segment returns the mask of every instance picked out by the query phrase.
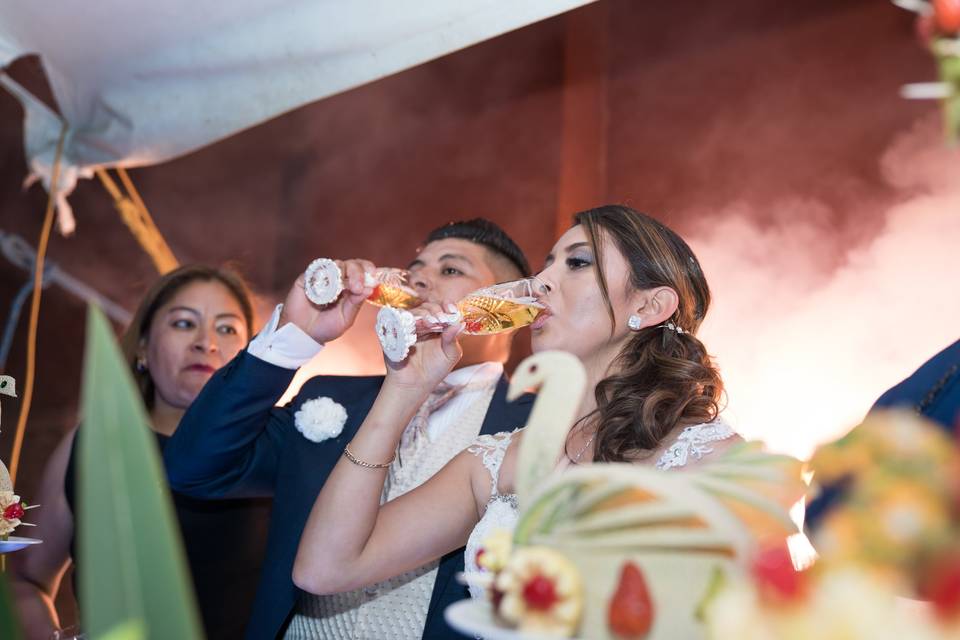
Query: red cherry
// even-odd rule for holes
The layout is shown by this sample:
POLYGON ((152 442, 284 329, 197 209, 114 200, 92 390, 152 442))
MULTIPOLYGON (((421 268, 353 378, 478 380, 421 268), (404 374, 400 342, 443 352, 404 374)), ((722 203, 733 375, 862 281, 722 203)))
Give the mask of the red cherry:
POLYGON ((642 571, 632 562, 626 562, 622 569, 618 586, 609 604, 608 611, 608 626, 616 637, 628 640, 644 638, 651 630, 654 618, 654 606, 642 571))
POLYGON ((960 31, 960 0, 933 0, 934 15, 937 26, 944 35, 953 35, 960 31))
POLYGON ((756 582, 762 597, 769 602, 780 603, 793 601, 805 595, 807 586, 806 575, 795 569, 788 547, 785 543, 769 546, 760 550, 753 558, 751 572, 756 582))
POLYGON ((537 575, 525 583, 523 590, 523 596, 526 606, 531 609, 545 611, 549 610, 559 599, 556 593, 554 582, 541 574, 537 575))
POLYGON ((23 506, 19 503, 9 505, 4 511, 3 514, 4 519, 11 520, 18 519, 22 518, 25 512, 23 506))

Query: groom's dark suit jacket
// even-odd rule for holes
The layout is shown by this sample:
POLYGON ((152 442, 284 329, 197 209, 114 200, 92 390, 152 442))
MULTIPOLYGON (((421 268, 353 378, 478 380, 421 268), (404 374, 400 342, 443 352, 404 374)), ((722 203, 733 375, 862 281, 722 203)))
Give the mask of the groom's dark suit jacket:
MULTIPOLYGON (((267 363, 244 351, 214 375, 187 412, 163 453, 172 490, 199 498, 273 496, 273 508, 261 578, 245 636, 251 640, 268 640, 283 635, 299 593, 292 580, 292 568, 299 540, 313 504, 325 480, 367 414, 383 382, 382 376, 358 377, 317 376, 307 381, 293 401, 284 407, 273 406, 293 379, 294 371, 267 363), (344 406, 348 417, 340 436, 316 444, 308 440, 294 427, 294 414, 306 400, 326 396, 344 406)), ((422 638, 462 637, 446 625, 442 612, 446 606, 469 595, 453 576, 463 569, 462 548, 442 557, 422 638)), ((507 381, 500 379, 480 433, 494 433, 524 426, 534 398, 529 394, 512 403, 506 402, 507 381)))

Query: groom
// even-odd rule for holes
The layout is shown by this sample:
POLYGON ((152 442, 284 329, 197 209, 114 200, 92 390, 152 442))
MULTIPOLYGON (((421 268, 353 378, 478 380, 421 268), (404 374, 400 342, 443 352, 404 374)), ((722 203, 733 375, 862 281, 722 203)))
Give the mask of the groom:
MULTIPOLYGON (((463 569, 462 549, 416 570, 359 591, 320 597, 297 590, 292 581, 292 567, 302 530, 319 490, 369 410, 382 384, 382 376, 356 377, 317 376, 307 381, 292 402, 282 408, 274 406, 302 365, 352 325, 363 302, 363 269, 371 264, 355 260, 344 262, 345 290, 336 303, 320 309, 306 299, 299 279, 262 331, 238 357, 215 374, 186 413, 163 455, 172 490, 202 498, 273 495, 274 501, 263 571, 245 637, 252 640, 279 638, 461 638, 444 622, 443 609, 469 594, 453 577, 463 569), (325 397, 345 408, 346 420, 340 435, 325 438, 338 410, 328 401, 304 404, 325 397)), ((389 475, 383 498, 392 499, 424 482, 479 434, 515 429, 524 424, 533 402, 530 395, 508 405, 503 367, 510 354, 511 334, 462 338, 463 358, 413 420, 389 475)), ((433 231, 409 267, 412 285, 426 302, 454 303, 476 289, 529 275, 529 266, 521 250, 499 227, 483 218, 449 224, 433 231)))

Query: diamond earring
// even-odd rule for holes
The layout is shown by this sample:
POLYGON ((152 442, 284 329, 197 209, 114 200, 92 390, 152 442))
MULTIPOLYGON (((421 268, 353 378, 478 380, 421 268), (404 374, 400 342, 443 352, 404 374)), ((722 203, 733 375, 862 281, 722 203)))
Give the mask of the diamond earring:
POLYGON ((628 319, 627 323, 629 328, 634 331, 638 331, 642 326, 642 318, 636 314, 632 314, 628 319))

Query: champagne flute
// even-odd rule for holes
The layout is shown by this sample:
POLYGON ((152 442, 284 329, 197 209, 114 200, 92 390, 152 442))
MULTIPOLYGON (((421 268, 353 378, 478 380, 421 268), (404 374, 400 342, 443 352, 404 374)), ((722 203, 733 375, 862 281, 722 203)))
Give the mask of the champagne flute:
POLYGON ((531 324, 545 307, 536 300, 539 295, 546 292, 546 285, 535 277, 528 277, 483 288, 470 293, 456 304, 457 313, 446 313, 430 318, 417 319, 408 311, 385 305, 377 315, 376 330, 384 352, 391 361, 400 362, 405 358, 418 337, 441 330, 451 324, 462 321, 464 325, 464 335, 490 335, 513 330, 531 324))
MULTIPOLYGON (((402 269, 384 267, 376 269, 372 274, 365 274, 365 285, 374 288, 367 301, 376 306, 389 306, 402 309, 414 308, 423 302, 409 283, 409 273, 402 269)), ((304 280, 304 290, 307 297, 316 305, 326 305, 336 301, 344 287, 344 278, 341 270, 335 261, 325 258, 313 260, 306 270, 304 280)))

